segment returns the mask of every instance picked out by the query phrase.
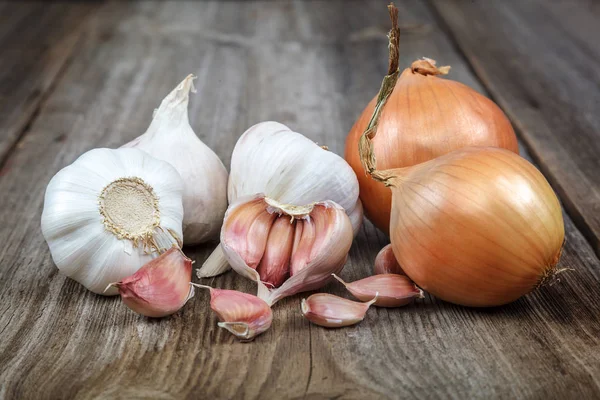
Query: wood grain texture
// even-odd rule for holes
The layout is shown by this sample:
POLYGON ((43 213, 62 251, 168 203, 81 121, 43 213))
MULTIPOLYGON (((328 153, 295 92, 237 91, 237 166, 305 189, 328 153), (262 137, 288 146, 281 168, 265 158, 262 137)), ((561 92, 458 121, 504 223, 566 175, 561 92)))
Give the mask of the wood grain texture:
MULTIPOLYGON (((228 164, 237 137, 250 125, 265 119, 277 119, 341 154, 345 135, 368 100, 376 93, 387 65, 386 34, 388 19, 385 7, 376 2, 339 0, 306 2, 124 2, 106 4, 86 24, 82 43, 19 146, 10 154, 11 169, 0 178, 0 338, 0 398, 165 398, 323 399, 406 398, 450 399, 477 398, 591 398, 600 396, 600 311, 600 262, 567 216, 567 241, 561 266, 575 269, 562 275, 560 281, 505 307, 479 310, 456 306, 428 297, 401 309, 371 309, 362 324, 337 331, 312 326, 300 315, 300 295, 276 304, 272 329, 245 345, 218 328, 208 306, 208 295, 201 291, 183 310, 170 318, 152 320, 134 315, 115 298, 98 297, 56 271, 39 228, 45 186, 54 173, 93 147, 116 147, 143 132, 162 97, 189 72, 196 73, 198 94, 191 99, 191 122, 198 135, 228 164)), ((404 33, 401 38, 401 68, 422 55, 453 65, 452 78, 482 89, 423 3, 406 1, 399 4, 404 33)), ((358 234, 342 277, 350 281, 370 274, 375 254, 388 240, 367 222, 358 234)), ((203 284, 252 292, 253 285, 231 272, 203 284)), ((212 249, 211 245, 185 249, 199 266, 212 249)), ((324 290, 347 297, 340 284, 332 284, 324 290)))
POLYGON ((0 5, 0 168, 9 152, 26 130, 28 125, 39 110, 41 104, 68 63, 80 37, 81 27, 85 24, 88 14, 99 5, 90 3, 54 4, 47 2, 15 2, 0 5))
POLYGON ((576 224, 589 240, 596 253, 600 254, 600 158, 600 68, 600 46, 598 42, 600 35, 600 9, 597 3, 584 0, 563 0, 551 1, 535 0, 494 2, 450 0, 432 0, 433 5, 472 65, 474 70, 497 101, 506 111, 541 169, 549 178, 576 224))

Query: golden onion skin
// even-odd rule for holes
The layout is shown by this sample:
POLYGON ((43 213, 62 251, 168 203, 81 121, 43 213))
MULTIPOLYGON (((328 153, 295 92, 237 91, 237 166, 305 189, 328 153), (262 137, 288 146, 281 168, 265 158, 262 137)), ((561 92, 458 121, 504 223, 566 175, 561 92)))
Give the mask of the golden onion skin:
MULTIPOLYGON (((474 146, 491 146, 505 148, 518 154, 517 140, 510 122, 500 108, 493 102, 469 87, 458 82, 432 75, 422 75, 407 68, 400 76, 382 112, 373 142, 379 170, 407 167, 425 162, 463 147, 474 146)), ((352 128, 346 141, 345 158, 354 170, 359 180, 360 196, 364 206, 366 216, 385 233, 389 232, 391 197, 389 189, 372 179, 364 172, 358 152, 358 142, 372 116, 376 102, 376 96, 366 107, 352 128)))
POLYGON ((554 192, 542 174, 528 161, 507 150, 488 147, 473 147, 458 150, 426 163, 396 171, 398 178, 394 178, 392 187, 391 240, 394 254, 405 272, 418 286, 439 298, 460 305, 481 307, 502 305, 513 301, 533 290, 544 279, 552 275, 558 262, 564 240, 564 226, 560 204, 554 192))

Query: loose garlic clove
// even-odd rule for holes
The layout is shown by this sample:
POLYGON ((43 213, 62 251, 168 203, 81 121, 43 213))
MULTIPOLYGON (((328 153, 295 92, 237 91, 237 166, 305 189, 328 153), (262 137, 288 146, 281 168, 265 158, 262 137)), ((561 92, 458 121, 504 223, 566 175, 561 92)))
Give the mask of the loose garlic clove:
POLYGON ((416 298, 424 298, 423 293, 406 275, 386 274, 374 275, 351 283, 347 283, 334 274, 334 278, 341 282, 354 296, 360 300, 365 301, 372 298, 378 293, 377 301, 373 304, 383 307, 399 307, 410 303, 416 298))
POLYGON ((263 195, 258 195, 248 199, 243 199, 231 205, 226 215, 221 235, 221 247, 231 266, 240 274, 259 283, 258 296, 272 305, 282 298, 299 292, 318 289, 331 280, 331 273, 339 273, 345 263, 353 238, 353 229, 349 218, 340 206, 330 201, 315 203, 305 206, 297 206, 281 204, 263 195), (287 279, 288 267, 291 275, 287 279), (261 249, 255 252, 247 249, 261 249), (265 284, 272 287, 271 291, 265 284))
POLYGON ((180 249, 173 247, 162 255, 144 265, 133 275, 115 283, 110 284, 107 288, 116 287, 120 293, 123 303, 135 312, 148 317, 163 317, 174 313, 181 309, 194 294, 194 289, 190 285, 192 266, 192 261, 184 255, 180 249))
POLYGON ((225 329, 243 341, 251 341, 258 335, 269 329, 272 323, 272 311, 268 304, 263 300, 253 295, 233 290, 216 289, 208 286, 192 283, 193 286, 209 290, 211 298, 210 307, 215 313, 219 320, 218 326, 225 329))
POLYGON ((406 275, 401 267, 397 261, 395 256, 393 252, 392 245, 388 244, 380 250, 375 259, 374 266, 374 274, 395 274, 406 275))
POLYGON ((377 293, 372 300, 364 303, 357 302, 326 293, 318 293, 310 296, 306 299, 303 299, 301 305, 302 314, 311 322, 318 325, 331 328, 335 328, 348 326, 356 324, 363 320, 369 307, 377 301, 377 293))

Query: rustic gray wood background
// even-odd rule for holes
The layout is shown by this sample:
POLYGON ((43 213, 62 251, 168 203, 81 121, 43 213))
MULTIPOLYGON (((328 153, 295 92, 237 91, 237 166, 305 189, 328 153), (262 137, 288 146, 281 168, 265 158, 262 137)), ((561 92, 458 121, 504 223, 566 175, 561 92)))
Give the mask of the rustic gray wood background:
MULTIPOLYGON (((82 153, 94 147, 116 147, 144 132, 160 99, 189 73, 196 73, 198 94, 191 99, 191 122, 200 138, 217 152, 227 166, 237 137, 251 124, 270 119, 279 121, 342 154, 345 135, 368 100, 376 93, 387 66, 386 32, 389 25, 385 1, 237 1, 191 2, 0 3, 0 398, 127 398, 362 399, 387 398, 455 399, 474 398, 600 398, 600 199, 600 4, 589 0, 457 0, 399 1, 401 30, 401 67, 424 55, 453 66, 450 76, 497 100, 511 118, 526 149, 560 195, 565 208, 566 245, 560 265, 574 269, 561 275, 559 282, 543 288, 506 307, 470 310, 428 297, 402 309, 372 309, 358 327, 330 331, 310 324, 301 316, 298 295, 275 306, 273 328, 250 344, 242 344, 217 326, 203 291, 175 316, 159 320, 145 319, 127 310, 117 298, 98 297, 57 272, 39 228, 45 187, 52 176, 82 153)), ((353 246, 343 277, 349 281, 368 275, 375 255, 388 239, 366 222, 353 246)), ((233 273, 205 282, 217 287, 253 291, 252 285, 233 273)), ((185 250, 200 265, 212 250, 213 244, 185 250)), ((325 290, 343 295, 339 284, 325 290)))

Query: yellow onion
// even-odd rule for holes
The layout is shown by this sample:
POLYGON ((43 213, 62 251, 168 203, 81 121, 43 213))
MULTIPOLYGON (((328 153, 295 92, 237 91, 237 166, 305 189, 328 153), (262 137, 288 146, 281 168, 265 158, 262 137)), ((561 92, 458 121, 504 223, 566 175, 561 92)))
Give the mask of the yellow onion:
MULTIPOLYGON (((357 146, 364 169, 377 181, 391 188, 390 238, 394 255, 405 273, 421 288, 446 301, 469 306, 497 306, 513 301, 534 289, 555 274, 564 240, 564 227, 560 204, 554 192, 542 174, 530 163, 511 151, 493 147, 466 147, 417 165, 398 169, 378 170, 372 140, 376 136, 378 119, 387 99, 394 90, 394 78, 399 72, 397 67, 384 78, 373 116, 357 146)), ((390 33, 390 50, 393 57, 393 35, 390 33)), ((364 208, 368 210, 368 201, 363 201, 364 208)))
MULTIPOLYGON (((397 11, 390 9, 394 26, 390 34, 391 58, 389 74, 396 73, 392 86, 393 90, 379 118, 377 137, 373 139, 374 150, 377 155, 380 169, 390 169, 410 166, 430 160, 460 148, 470 146, 488 146, 501 147, 518 153, 517 140, 508 118, 495 103, 464 84, 439 77, 448 73, 449 67, 436 67, 434 60, 426 59, 416 61, 398 76, 398 31, 396 24, 397 11)), ((355 171, 359 181, 360 195, 366 216, 380 229, 388 233, 389 227, 391 200, 391 192, 364 174, 358 151, 358 142, 373 115, 378 100, 376 96, 366 107, 352 128, 346 141, 345 158, 355 171)))
POLYGON ((554 192, 541 173, 526 160, 507 150, 488 147, 472 147, 460 149, 431 161, 403 169, 375 172, 392 190, 392 204, 390 224, 390 237, 394 254, 405 273, 421 288, 446 301, 469 306, 494 306, 509 303, 534 289, 555 272, 564 239, 564 228, 560 204, 554 192))

